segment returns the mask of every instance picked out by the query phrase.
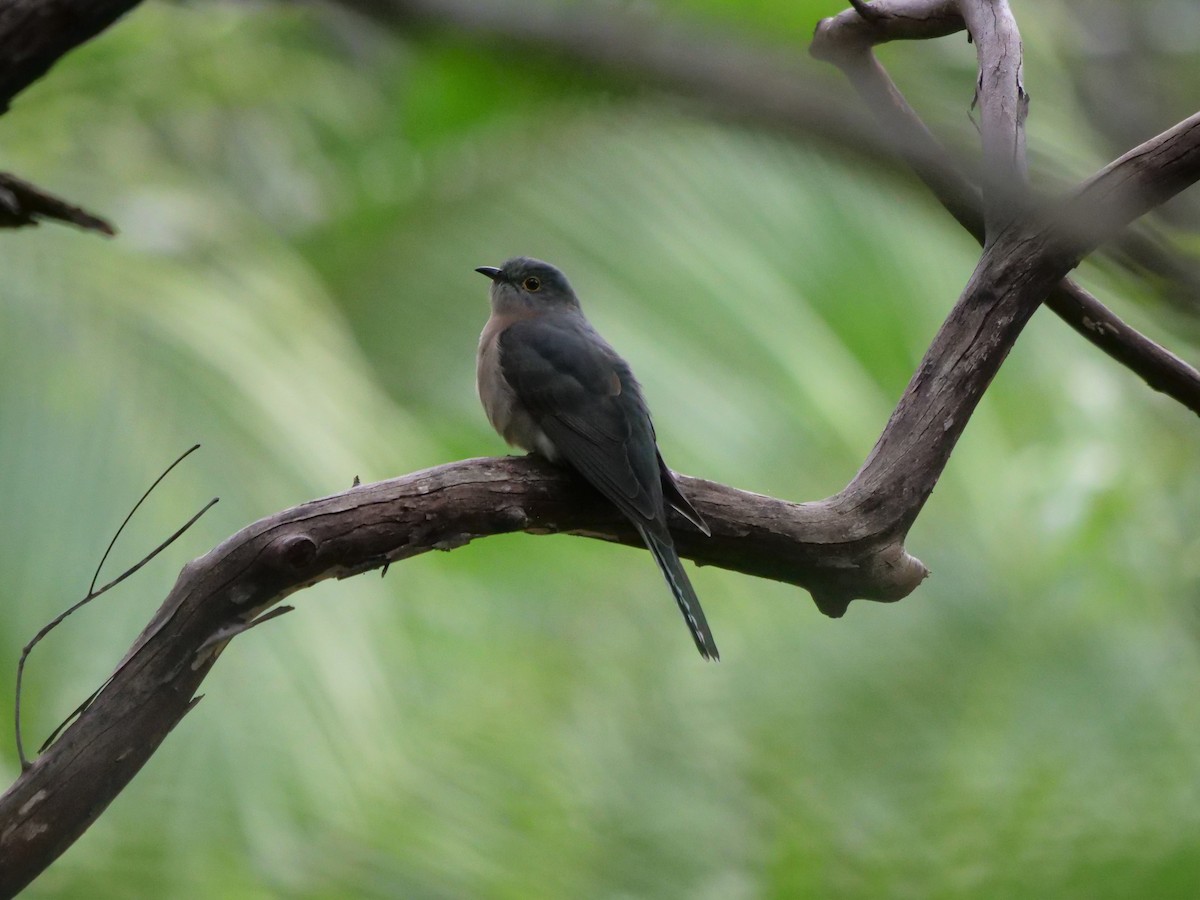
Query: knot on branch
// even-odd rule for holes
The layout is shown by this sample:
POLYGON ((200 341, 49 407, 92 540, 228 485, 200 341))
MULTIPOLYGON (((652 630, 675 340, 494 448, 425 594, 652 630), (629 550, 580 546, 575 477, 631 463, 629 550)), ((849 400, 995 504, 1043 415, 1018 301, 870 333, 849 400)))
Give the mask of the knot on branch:
POLYGON ((280 568, 295 570, 301 570, 307 567, 315 560, 317 553, 317 541, 307 534, 290 534, 279 539, 272 544, 271 551, 280 568))
POLYGON ((501 525, 506 526, 514 531, 523 531, 529 529, 531 521, 529 515, 521 506, 509 505, 498 510, 498 518, 501 525))
POLYGON ((898 601, 909 595, 929 576, 930 570, 918 559, 907 552, 901 543, 895 542, 874 551, 855 566, 853 578, 834 579, 823 585, 809 588, 812 598, 819 611, 831 618, 841 618, 846 612, 851 601, 857 599, 889 603, 898 601))
POLYGON ((870 23, 861 19, 853 25, 847 25, 844 20, 837 17, 820 19, 815 28, 808 52, 815 59, 841 66, 854 58, 859 57, 873 46, 870 34, 870 23))

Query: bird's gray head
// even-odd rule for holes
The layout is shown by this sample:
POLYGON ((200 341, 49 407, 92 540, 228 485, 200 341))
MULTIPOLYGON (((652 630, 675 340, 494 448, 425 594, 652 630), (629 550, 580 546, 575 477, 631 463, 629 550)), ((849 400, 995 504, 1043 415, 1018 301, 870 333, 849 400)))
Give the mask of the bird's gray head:
POLYGON ((498 268, 487 266, 479 267, 475 270, 493 280, 490 292, 492 308, 495 313, 508 313, 522 315, 579 310, 579 301, 563 273, 551 264, 528 257, 517 257, 507 261, 498 268))

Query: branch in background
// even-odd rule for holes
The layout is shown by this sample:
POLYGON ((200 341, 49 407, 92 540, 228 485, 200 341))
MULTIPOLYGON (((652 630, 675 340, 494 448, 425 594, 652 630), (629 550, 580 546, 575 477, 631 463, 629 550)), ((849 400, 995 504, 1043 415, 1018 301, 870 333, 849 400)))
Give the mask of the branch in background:
MULTIPOLYGON (((404 29, 442 29, 515 52, 562 58, 602 73, 668 89, 699 101, 714 116, 831 144, 842 154, 854 151, 876 164, 893 165, 897 152, 964 227, 983 242, 984 230, 980 192, 962 173, 957 163, 921 122, 869 50, 872 46, 897 39, 930 39, 953 34, 965 28, 957 0, 875 0, 869 20, 852 9, 818 23, 811 53, 841 67, 884 128, 874 129, 829 101, 828 92, 810 89, 805 75, 787 56, 766 47, 731 43, 726 37, 607 7, 584 5, 568 7, 512 2, 476 3, 471 0, 338 0, 337 5, 353 9, 383 24, 404 29)), ((1156 389, 1200 415, 1200 372, 1132 327, 1074 281, 1064 280, 1046 297, 1046 305, 1080 335, 1156 389)))
POLYGON ((116 229, 108 221, 43 190, 9 173, 0 173, 0 228, 15 228, 27 226, 35 226, 44 220, 58 221, 75 225, 82 229, 95 231, 110 236, 116 235, 116 229))
POLYGON ((4 0, 0 7, 0 113, 6 112, 15 96, 46 73, 58 59, 77 46, 94 37, 138 4, 139 0, 4 0))
MULTIPOLYGON (((851 4, 857 10, 869 10, 865 22, 861 13, 849 10, 819 23, 810 49, 815 57, 829 61, 842 68, 878 118, 881 114, 864 94, 864 83, 856 79, 846 68, 875 62, 869 51, 873 46, 896 40, 927 39, 952 35, 965 27, 959 12, 960 0, 877 0, 869 5, 861 2, 851 4)), ((1200 275, 1194 255, 1185 256, 1178 248, 1164 247, 1167 238, 1144 225, 1136 231, 1126 231, 1104 249, 1117 265, 1143 280, 1152 275, 1156 289, 1166 294, 1180 309, 1195 317, 1197 313, 1196 295, 1200 295, 1200 275)), ((1077 85, 1082 96, 1106 96, 1114 90, 1113 82, 1100 78, 1105 70, 1093 67, 1077 85)), ((901 135, 894 148, 905 155, 910 166, 916 167, 905 145, 911 136, 908 126, 902 125, 882 130, 890 136, 901 135)), ((1130 69, 1130 60, 1104 52, 1105 67, 1118 72, 1130 69)), ((1082 321, 1066 319, 1070 309, 1078 305, 1077 299, 1063 298, 1063 310, 1054 310, 1078 331, 1085 327, 1082 321)), ((1128 114, 1131 97, 1138 97, 1144 82, 1130 87, 1125 79, 1126 106, 1121 113, 1128 114)), ((943 167, 935 151, 924 156, 927 168, 934 172, 943 167)), ((946 168, 957 169, 957 163, 942 149, 940 154, 946 168)), ((1112 119, 1099 114, 1092 103, 1093 121, 1112 124, 1112 119)), ((1143 118, 1141 135, 1154 131, 1143 118)), ((1157 389, 1162 390, 1147 374, 1135 369, 1157 389)), ((950 212, 973 233, 955 210, 950 212)), ((1125 362, 1120 355, 1102 347, 1121 362, 1125 362)), ((926 174, 917 173, 930 186, 926 174)), ((1110 323, 1104 322, 1104 331, 1110 330, 1110 323)), ((891 85, 885 72, 881 79, 891 85)), ((947 198, 938 195, 944 206, 947 198)))
POLYGON ((842 158, 853 156, 883 170, 896 169, 893 140, 884 138, 869 118, 830 99, 828 85, 814 83, 813 72, 797 62, 791 42, 773 45, 733 36, 728 31, 681 23, 638 4, 583 3, 565 4, 504 0, 327 0, 330 5, 356 12, 386 28, 417 34, 439 33, 473 41, 488 52, 499 53, 515 66, 523 59, 558 59, 575 70, 643 88, 665 90, 697 106, 695 111, 718 120, 763 128, 827 146, 842 158))
MULTIPOLYGON (((955 161, 920 119, 870 50, 872 46, 895 39, 943 36, 964 28, 956 0, 916 4, 902 0, 878 0, 870 6, 876 13, 868 23, 852 9, 818 23, 810 53, 839 67, 887 133, 898 136, 896 148, 914 172, 958 222, 982 244, 985 239, 981 192, 962 172, 955 161)), ((1050 291, 1045 304, 1079 334, 1157 389, 1200 416, 1200 372, 1133 328, 1072 279, 1063 279, 1050 291)))
MULTIPOLYGON (((55 62, 69 51, 98 34, 137 4, 140 0, 4 0, 0 5, 0 114, 7 112, 14 97, 48 71, 55 62)), ((102 218, 10 174, 0 172, 0 228, 14 228, 37 225, 41 221, 59 221, 108 235, 116 234, 112 225, 102 218)))

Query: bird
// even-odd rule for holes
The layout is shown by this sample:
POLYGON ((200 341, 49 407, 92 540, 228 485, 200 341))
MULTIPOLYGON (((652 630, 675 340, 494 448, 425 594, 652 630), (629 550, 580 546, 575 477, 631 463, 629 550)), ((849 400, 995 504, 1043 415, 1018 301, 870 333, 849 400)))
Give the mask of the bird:
POLYGON ((712 536, 708 525, 684 495, 659 450, 648 406, 630 366, 588 322, 576 295, 564 274, 552 264, 528 257, 514 257, 498 267, 482 266, 474 270, 490 278, 490 315, 480 337, 477 358, 477 390, 490 423, 508 443, 578 472, 632 523, 663 574, 703 658, 716 661, 720 656, 699 600, 678 555, 667 522, 667 506, 675 509, 706 536, 712 536))

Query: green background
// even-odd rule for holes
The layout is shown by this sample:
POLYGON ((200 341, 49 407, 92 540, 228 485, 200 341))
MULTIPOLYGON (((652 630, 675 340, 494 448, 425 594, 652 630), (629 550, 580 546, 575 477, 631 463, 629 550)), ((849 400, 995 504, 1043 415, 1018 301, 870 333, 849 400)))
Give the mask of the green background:
MULTIPOLYGON (((568 537, 497 537, 294 596, 298 611, 235 640, 204 685, 205 698, 95 826, 30 889, 28 897, 692 897, 1193 897, 1200 891, 1200 422, 1039 312, 977 411, 907 544, 934 575, 899 605, 856 603, 840 622, 821 617, 802 590, 712 569, 691 570, 724 656, 720 666, 701 662, 646 553, 568 537)), ((523 253, 551 260, 568 272, 594 324, 629 358, 645 387, 666 459, 680 471, 799 501, 838 491, 857 470, 979 254, 973 242, 906 176, 869 167, 856 153, 708 120, 675 99, 495 43, 484 48, 451 35, 399 35, 330 7, 150 3, 62 62, 0 121, 4 167, 113 218, 122 232, 114 241, 52 225, 0 236, 0 690, 9 697, 19 649, 46 620, 81 596, 121 516, 166 463, 195 441, 204 447, 156 493, 122 539, 109 571, 136 560, 215 494, 222 502, 151 567, 59 628, 28 666, 25 726, 34 745, 111 671, 182 567, 248 522, 316 496, 464 457, 505 453, 474 398, 474 347, 486 314, 486 283, 471 269, 523 253)), ((1038 180, 1076 179, 1196 110, 1200 19, 1189 3, 1016 4, 1025 39, 1031 161, 1038 180)), ((727 40, 793 48, 801 74, 836 105, 857 108, 847 84, 805 52, 813 24, 837 3, 695 0, 658 8, 727 40)), ((974 50, 959 37, 885 49, 884 58, 920 110, 957 143, 970 146, 974 50)), ((1165 278, 1103 262, 1078 275, 1123 316, 1192 361, 1200 360, 1195 295, 1165 278)), ((1186 196, 1155 238, 1194 247, 1186 196)), ((0 773, 10 782, 18 771, 11 737, 0 742, 0 773)))

